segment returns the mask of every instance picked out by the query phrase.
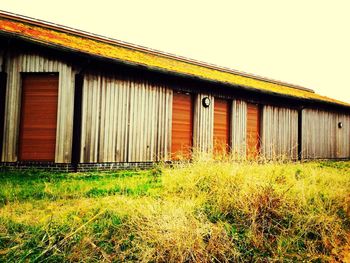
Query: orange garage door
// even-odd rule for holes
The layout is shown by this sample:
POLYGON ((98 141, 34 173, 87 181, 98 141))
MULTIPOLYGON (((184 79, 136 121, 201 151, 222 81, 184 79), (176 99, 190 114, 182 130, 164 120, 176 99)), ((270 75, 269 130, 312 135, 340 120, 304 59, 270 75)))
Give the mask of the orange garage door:
POLYGON ((21 119, 19 145, 19 160, 24 161, 54 161, 55 157, 56 132, 58 92, 58 75, 54 74, 22 74, 22 98, 21 119))
POLYGON ((259 148, 260 126, 259 106, 256 104, 248 103, 247 112, 247 154, 248 158, 252 158, 257 156, 259 152, 259 148))
POLYGON ((214 105, 214 153, 217 154, 224 154, 228 152, 229 148, 229 137, 230 129, 229 124, 230 126, 230 119, 229 121, 230 115, 229 103, 227 100, 219 99, 215 98, 214 105))
POLYGON ((192 143, 193 123, 193 103, 191 95, 187 94, 177 93, 174 92, 173 97, 172 123, 172 158, 175 159, 186 158, 190 158, 191 154, 192 143))

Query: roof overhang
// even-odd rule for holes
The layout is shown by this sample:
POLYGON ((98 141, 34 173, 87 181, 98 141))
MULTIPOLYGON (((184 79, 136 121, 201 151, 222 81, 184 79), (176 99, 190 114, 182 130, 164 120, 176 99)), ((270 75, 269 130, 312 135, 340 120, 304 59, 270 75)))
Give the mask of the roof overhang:
POLYGON ((252 91, 261 92, 273 95, 303 100, 306 101, 320 102, 350 108, 350 104, 316 94, 312 90, 290 84, 264 78, 200 62, 145 48, 120 41, 103 37, 85 32, 73 29, 4 12, 0 12, 0 33, 5 35, 22 39, 35 43, 68 51, 86 54, 102 59, 114 60, 116 62, 134 66, 141 66, 150 70, 178 75, 185 77, 197 78, 207 81, 229 85, 252 91))

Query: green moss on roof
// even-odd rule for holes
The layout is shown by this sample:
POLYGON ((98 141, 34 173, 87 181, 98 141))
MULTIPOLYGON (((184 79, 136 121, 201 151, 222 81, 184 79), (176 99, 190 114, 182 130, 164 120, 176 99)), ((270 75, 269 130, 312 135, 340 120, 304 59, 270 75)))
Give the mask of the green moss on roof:
POLYGON ((294 88, 287 85, 279 84, 261 80, 228 72, 222 71, 188 62, 180 61, 176 59, 126 47, 117 44, 112 44, 101 41, 64 32, 44 27, 1 18, 0 21, 0 31, 18 35, 27 39, 51 45, 59 46, 73 50, 110 59, 114 59, 125 62, 144 66, 164 71, 177 73, 214 81, 236 85, 240 85, 261 91, 304 99, 315 100, 339 104, 346 106, 350 106, 350 104, 333 99, 311 92, 294 88))

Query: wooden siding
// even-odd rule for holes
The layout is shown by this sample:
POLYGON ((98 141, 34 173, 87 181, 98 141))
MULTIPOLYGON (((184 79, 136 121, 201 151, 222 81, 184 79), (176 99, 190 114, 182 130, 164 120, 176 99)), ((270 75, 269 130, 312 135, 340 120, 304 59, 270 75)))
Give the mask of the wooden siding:
POLYGON ((259 105, 250 103, 248 103, 247 106, 247 154, 248 158, 251 157, 255 157, 259 154, 260 140, 260 116, 259 105))
POLYGON ((69 163, 71 160, 72 136, 73 112, 74 90, 74 73, 71 66, 59 60, 38 54, 30 53, 21 54, 17 52, 11 51, 8 55, 7 60, 6 72, 8 72, 5 111, 4 134, 2 154, 2 161, 7 162, 14 162, 18 160, 18 146, 21 98, 21 73, 30 72, 28 73, 39 72, 54 72, 59 74, 58 109, 55 154, 55 162, 60 163, 69 163))
POLYGON ((171 130, 172 90, 160 85, 153 84, 146 81, 127 79, 123 79, 117 76, 108 76, 93 74, 87 74, 84 79, 83 90, 83 106, 82 125, 81 162, 85 163, 102 162, 136 162, 166 160, 170 152, 171 140, 171 130))
POLYGON ((190 158, 192 149, 193 141, 193 100, 190 94, 179 93, 175 92, 173 95, 172 125, 172 147, 171 145, 172 158, 175 159, 190 158))
POLYGON ((343 114, 311 109, 304 109, 302 112, 302 158, 307 159, 339 158, 350 158, 350 115, 343 114), (343 128, 338 128, 338 123, 343 122, 343 128))
POLYGON ((336 140, 336 154, 337 158, 350 158, 350 114, 337 114, 337 126, 340 121, 343 125, 342 129, 337 127, 336 140))
POLYGON ((277 107, 271 106, 263 106, 262 115, 261 143, 261 153, 264 158, 269 159, 280 158, 297 159, 298 155, 298 114, 297 110, 286 108, 277 107))
POLYGON ((20 129, 19 150, 18 159, 21 161, 54 161, 55 157, 56 134, 57 114, 58 90, 58 76, 53 74, 26 74, 22 76, 22 97, 21 114, 20 129))
POLYGON ((3 58, 4 50, 2 46, 0 46, 0 163, 2 159, 2 153, 4 126, 5 105, 6 97, 6 86, 7 76, 6 72, 3 72, 3 65, 4 61, 3 58))
POLYGON ((214 154, 224 154, 228 153, 230 144, 230 105, 228 100, 226 100, 215 98, 214 107, 214 154))
POLYGON ((193 140, 194 144, 194 150, 201 152, 211 152, 213 147, 213 136, 214 102, 214 97, 210 95, 206 94, 197 94, 194 103, 194 136, 193 140), (202 104, 202 99, 208 96, 211 102, 210 106, 206 108, 202 104))
POLYGON ((245 158, 246 154, 247 136, 247 102, 240 100, 233 100, 231 108, 231 150, 233 155, 238 158, 245 158))

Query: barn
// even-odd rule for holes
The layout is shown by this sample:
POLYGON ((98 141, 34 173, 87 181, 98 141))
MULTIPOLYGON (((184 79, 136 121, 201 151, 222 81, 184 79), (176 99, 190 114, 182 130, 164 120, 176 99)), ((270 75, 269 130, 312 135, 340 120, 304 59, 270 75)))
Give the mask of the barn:
POLYGON ((316 94, 313 90, 192 60, 62 26, 5 12, 0 12, 0 142, 1 166, 14 168, 41 167, 63 170, 75 170, 146 167, 160 161, 172 161, 192 158, 194 151, 218 155, 228 155, 239 158, 256 158, 260 156, 267 159, 282 157, 294 160, 321 159, 350 159, 350 104, 316 94))

